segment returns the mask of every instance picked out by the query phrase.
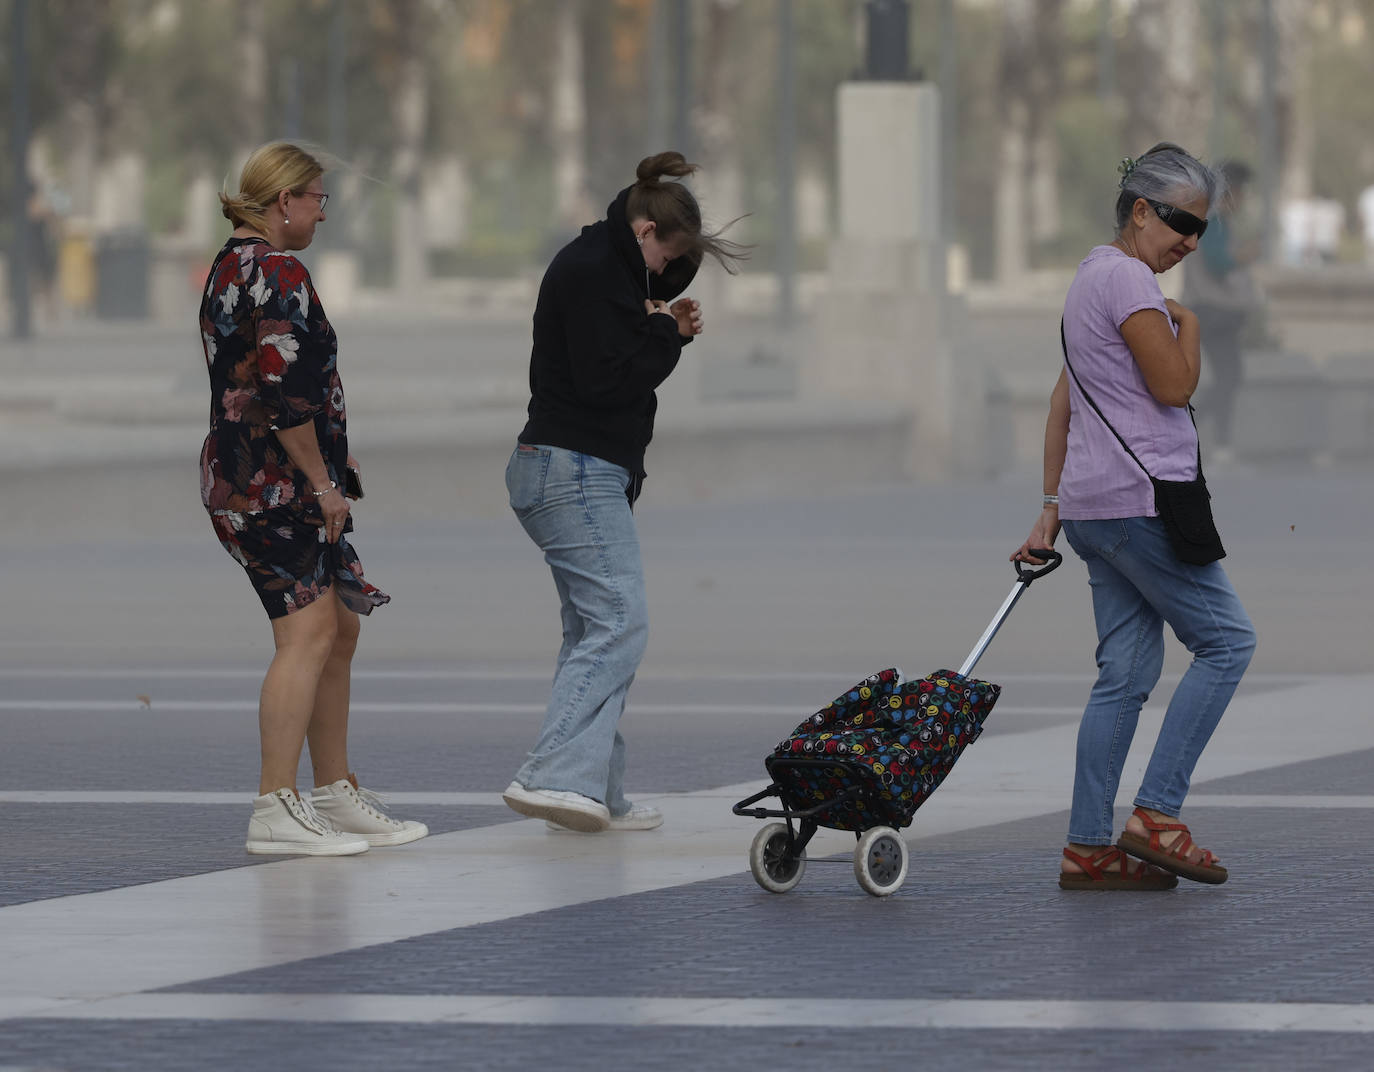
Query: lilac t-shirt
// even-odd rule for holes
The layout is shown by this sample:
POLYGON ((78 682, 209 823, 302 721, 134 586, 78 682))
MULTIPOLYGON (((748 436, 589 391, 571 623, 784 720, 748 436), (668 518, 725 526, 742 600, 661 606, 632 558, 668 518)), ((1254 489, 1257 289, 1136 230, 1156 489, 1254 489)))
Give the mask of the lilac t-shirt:
MULTIPOLYGON (((1153 476, 1161 479, 1192 480, 1197 474, 1197 436, 1187 408, 1164 405, 1153 398, 1119 328, 1137 310, 1156 309, 1167 318, 1167 306, 1151 268, 1113 246, 1098 246, 1081 262, 1065 301, 1064 331, 1073 371, 1099 408, 1153 476)), ((1084 397, 1070 374, 1070 416, 1066 462, 1058 486, 1060 518, 1071 520, 1156 516, 1152 484, 1084 397)))

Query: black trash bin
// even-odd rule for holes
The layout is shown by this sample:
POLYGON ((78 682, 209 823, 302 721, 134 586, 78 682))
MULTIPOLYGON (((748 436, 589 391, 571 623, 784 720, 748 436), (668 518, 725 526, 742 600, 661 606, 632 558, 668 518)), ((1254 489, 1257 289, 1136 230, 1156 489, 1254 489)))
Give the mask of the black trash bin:
POLYGON ((103 319, 143 319, 149 315, 149 282, 151 263, 150 245, 147 235, 137 230, 128 229, 106 233, 96 241, 96 315, 103 319))

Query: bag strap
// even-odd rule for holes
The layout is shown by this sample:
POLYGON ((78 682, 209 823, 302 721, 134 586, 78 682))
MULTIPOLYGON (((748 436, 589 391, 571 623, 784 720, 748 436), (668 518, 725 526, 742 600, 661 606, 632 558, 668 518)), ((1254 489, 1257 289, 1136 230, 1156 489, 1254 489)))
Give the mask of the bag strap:
MULTIPOLYGON (((1069 360, 1063 319, 1061 316, 1061 347, 1064 354, 1065 364, 1080 392, 1108 429, 1120 443, 1125 451, 1136 464, 1152 481, 1156 479, 1143 464, 1121 435, 1116 430, 1088 392, 1074 370, 1069 360)), ((1200 448, 1200 437, 1198 437, 1197 469, 1199 478, 1202 477, 1202 468, 1200 448)), ((1193 406, 1189 402, 1188 411, 1196 433, 1196 423, 1193 406)))

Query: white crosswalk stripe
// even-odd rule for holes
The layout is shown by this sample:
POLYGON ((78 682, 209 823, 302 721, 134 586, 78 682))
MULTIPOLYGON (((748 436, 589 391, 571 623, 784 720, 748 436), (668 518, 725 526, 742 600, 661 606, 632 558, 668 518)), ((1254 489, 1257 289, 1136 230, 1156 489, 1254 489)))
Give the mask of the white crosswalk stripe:
POLYGON ((818 1023, 842 1023, 848 1031, 875 1027, 886 1031, 931 1029, 992 1030, 1156 1030, 1166 1022, 1171 1032, 1374 1033, 1374 1006, 1357 1004, 1258 1002, 1096 1001, 866 999, 589 997, 521 995, 255 994, 188 994, 125 995, 90 1001, 33 1001, 26 1015, 89 1020, 186 1020, 359 1023, 428 1023, 728 1027, 808 1027, 818 1023))

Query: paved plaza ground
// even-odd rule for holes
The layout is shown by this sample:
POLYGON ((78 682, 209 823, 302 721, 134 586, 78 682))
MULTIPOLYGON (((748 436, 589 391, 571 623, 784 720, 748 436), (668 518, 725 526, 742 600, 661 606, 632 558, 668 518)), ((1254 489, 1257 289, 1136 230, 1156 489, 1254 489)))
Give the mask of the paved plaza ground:
MULTIPOLYGON (((1013 583, 1007 556, 1029 528, 1039 489, 1034 473, 979 484, 828 487, 803 496, 671 501, 648 492, 639 513, 652 617, 650 649, 626 715, 631 795, 665 811, 660 831, 613 835, 558 835, 505 809, 498 798, 539 724, 557 639, 553 583, 513 519, 380 479, 359 509, 357 541, 370 577, 395 597, 365 625, 356 674, 352 752, 359 776, 433 831, 418 843, 340 860, 249 858, 242 846, 256 773, 255 702, 271 634, 237 569, 214 543, 186 471, 124 466, 62 475, 65 489, 112 485, 105 502, 145 495, 149 506, 108 520, 34 494, 40 480, 7 474, 8 487, 26 487, 32 525, 9 519, 0 569, 0 1069, 544 1069, 1101 1069, 1123 1063, 1174 1069, 1366 1068, 1374 1019, 1374 843, 1362 832, 1373 807, 1368 540, 1374 525, 1374 478, 1355 471, 1218 471, 1212 479, 1230 572, 1261 634, 1256 660, 1200 768, 1183 818, 1232 870, 1229 883, 1149 895, 1073 894, 1056 888, 1077 718, 1093 674, 1087 577, 1075 561, 1031 588, 977 669, 1005 689, 984 733, 906 832, 911 872, 895 896, 873 899, 854 882, 851 835, 822 834, 801 885, 782 897, 760 890, 748 873, 747 848, 760 822, 731 815, 730 804, 764 784, 763 756, 805 716, 865 674, 895 664, 912 676, 959 663, 1013 583)), ((1186 663, 1174 643, 1123 779, 1123 817, 1169 690, 1186 663)))

